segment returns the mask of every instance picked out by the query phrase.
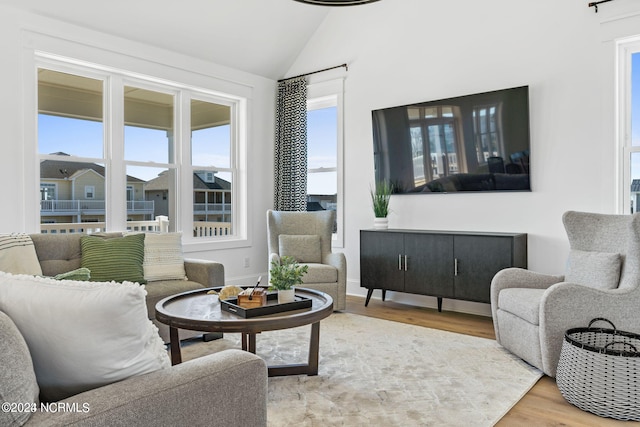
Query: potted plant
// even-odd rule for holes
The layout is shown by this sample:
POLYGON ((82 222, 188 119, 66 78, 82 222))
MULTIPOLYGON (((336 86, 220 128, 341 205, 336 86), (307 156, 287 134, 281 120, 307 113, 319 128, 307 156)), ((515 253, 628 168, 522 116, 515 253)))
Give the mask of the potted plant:
POLYGON ((269 290, 278 290, 278 303, 293 302, 295 294, 295 285, 303 283, 302 278, 308 271, 308 265, 299 265, 295 258, 288 256, 282 256, 279 262, 276 260, 271 261, 270 278, 270 285, 269 290))
POLYGON ((389 205, 390 197, 393 191, 393 186, 387 181, 381 181, 376 184, 375 189, 371 189, 371 198, 375 217, 374 224, 374 228, 388 228, 388 223, 389 205))

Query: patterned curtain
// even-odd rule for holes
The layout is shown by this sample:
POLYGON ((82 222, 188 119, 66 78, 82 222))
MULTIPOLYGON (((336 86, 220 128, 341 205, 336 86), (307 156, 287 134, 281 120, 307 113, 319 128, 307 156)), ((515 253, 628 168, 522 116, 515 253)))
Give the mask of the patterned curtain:
POLYGON ((306 78, 300 77, 279 82, 276 112, 275 170, 275 180, 274 209, 285 211, 306 211, 307 176, 307 109, 306 105, 307 91, 306 78))

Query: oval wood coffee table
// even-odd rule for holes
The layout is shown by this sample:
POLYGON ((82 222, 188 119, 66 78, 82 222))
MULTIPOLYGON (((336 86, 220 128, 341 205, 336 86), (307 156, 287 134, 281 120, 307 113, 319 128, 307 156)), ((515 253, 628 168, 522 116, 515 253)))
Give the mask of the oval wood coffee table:
POLYGON ((320 321, 330 315, 333 310, 333 300, 328 294, 304 288, 296 288, 296 295, 311 299, 313 305, 309 308, 281 312, 268 315, 247 318, 222 310, 217 296, 206 294, 212 289, 218 290, 221 288, 209 288, 200 290, 190 291, 168 297, 158 302, 155 307, 156 319, 170 327, 170 352, 173 366, 182 362, 178 329, 183 329, 207 332, 241 333, 242 349, 256 354, 256 334, 266 331, 285 329, 311 324, 308 363, 273 366, 267 368, 269 376, 299 375, 299 374, 318 375, 318 361, 320 321))

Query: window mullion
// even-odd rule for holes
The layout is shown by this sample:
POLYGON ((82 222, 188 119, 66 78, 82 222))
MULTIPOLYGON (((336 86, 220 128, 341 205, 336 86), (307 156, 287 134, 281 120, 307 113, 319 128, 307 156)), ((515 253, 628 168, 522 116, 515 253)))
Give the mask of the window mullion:
POLYGON ((194 227, 193 209, 194 201, 193 176, 194 172, 194 168, 191 161, 192 157, 191 150, 191 96, 189 91, 181 91, 176 97, 176 102, 177 106, 176 111, 176 157, 175 162, 179 167, 179 172, 177 181, 177 200, 180 202, 176 204, 175 209, 178 220, 176 223, 177 230, 182 231, 185 236, 190 236, 194 227), (185 232, 190 229, 189 233, 185 232))
POLYGON ((124 86, 123 79, 118 76, 113 76, 106 80, 104 107, 105 117, 104 156, 106 160, 106 216, 105 220, 107 230, 126 230, 127 213, 126 192, 126 166, 124 162, 124 86))

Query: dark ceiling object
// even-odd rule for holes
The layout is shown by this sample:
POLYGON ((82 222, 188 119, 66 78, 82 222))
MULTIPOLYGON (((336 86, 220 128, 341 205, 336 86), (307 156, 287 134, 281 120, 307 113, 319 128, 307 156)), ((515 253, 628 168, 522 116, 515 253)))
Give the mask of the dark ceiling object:
POLYGON ((590 2, 588 5, 588 7, 594 7, 596 14, 598 11, 598 6, 599 4, 609 2, 613 0, 602 0, 600 1, 590 2))
POLYGON ((308 4, 324 6, 349 6, 366 4, 375 2, 380 0, 294 0, 299 2, 308 4))

